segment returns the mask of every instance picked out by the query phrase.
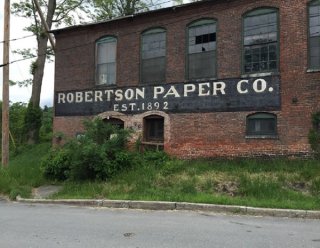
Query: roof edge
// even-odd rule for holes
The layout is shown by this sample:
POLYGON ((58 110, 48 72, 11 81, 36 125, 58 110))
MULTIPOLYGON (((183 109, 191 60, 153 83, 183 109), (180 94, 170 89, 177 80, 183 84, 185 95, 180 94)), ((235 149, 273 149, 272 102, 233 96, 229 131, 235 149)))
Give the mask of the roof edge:
POLYGON ((50 30, 49 33, 51 33, 55 34, 61 32, 68 31, 79 28, 83 28, 101 24, 111 23, 114 22, 128 19, 136 17, 150 14, 159 12, 163 12, 173 10, 173 11, 179 8, 182 8, 194 5, 203 4, 203 3, 213 1, 211 0, 200 0, 198 1, 184 4, 172 6, 171 7, 161 8, 133 14, 133 15, 122 16, 107 20, 89 23, 80 24, 63 28, 59 29, 50 30))

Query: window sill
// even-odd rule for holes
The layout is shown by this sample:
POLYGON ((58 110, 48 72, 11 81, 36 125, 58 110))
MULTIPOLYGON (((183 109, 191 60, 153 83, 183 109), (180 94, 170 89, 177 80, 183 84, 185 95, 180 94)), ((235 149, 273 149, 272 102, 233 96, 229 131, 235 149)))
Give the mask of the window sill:
POLYGON ((156 151, 163 150, 164 146, 164 143, 162 142, 158 142, 146 141, 142 141, 139 150, 142 150, 143 151, 147 149, 155 149, 156 151))
POLYGON ((141 144, 148 145, 154 145, 159 146, 164 144, 165 143, 158 141, 160 142, 152 141, 142 141, 141 144))
POLYGON ((311 73, 320 72, 320 68, 318 69, 309 69, 308 68, 307 73, 311 73))
POLYGON ((277 135, 246 135, 245 138, 248 139, 261 139, 265 140, 267 139, 274 140, 278 140, 279 138, 279 136, 277 135))
POLYGON ((217 80, 217 77, 212 77, 210 78, 193 79, 189 79, 185 81, 186 83, 193 82, 198 83, 210 81, 215 80, 217 80))
POLYGON ((98 88, 114 87, 115 87, 118 85, 115 83, 113 84, 95 84, 95 87, 98 88))
POLYGON ((280 75, 280 73, 278 72, 264 72, 260 73, 257 73, 243 74, 242 73, 241 78, 246 78, 250 77, 248 78, 253 77, 251 78, 258 77, 263 77, 276 75, 280 75))

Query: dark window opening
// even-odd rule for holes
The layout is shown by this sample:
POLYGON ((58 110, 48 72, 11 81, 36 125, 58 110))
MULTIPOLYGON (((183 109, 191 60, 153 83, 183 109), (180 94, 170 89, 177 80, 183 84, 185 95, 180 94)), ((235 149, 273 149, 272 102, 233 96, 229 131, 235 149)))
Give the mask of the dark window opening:
POLYGON ((146 142, 164 143, 164 118, 160 116, 154 115, 151 116, 149 116, 144 119, 145 134, 144 137, 146 142))
POLYGON ((103 119, 104 122, 112 125, 118 128, 119 129, 124 129, 124 122, 122 120, 115 118, 107 118, 103 119))
POLYGON ((250 136, 276 136, 277 134, 277 119, 276 115, 267 113, 256 113, 258 114, 254 114, 247 117, 247 135, 250 136))
POLYGON ((216 40, 216 35, 215 33, 211 33, 209 34, 205 34, 197 36, 196 37, 195 44, 201 44, 211 42, 215 42, 216 40))

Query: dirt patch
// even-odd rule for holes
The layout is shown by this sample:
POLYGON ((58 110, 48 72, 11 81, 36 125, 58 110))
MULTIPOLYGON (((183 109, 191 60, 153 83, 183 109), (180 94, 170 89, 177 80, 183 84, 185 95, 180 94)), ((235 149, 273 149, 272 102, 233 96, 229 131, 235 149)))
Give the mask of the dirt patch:
POLYGON ((9 201, 9 198, 7 196, 1 195, 0 196, 0 201, 9 201))
POLYGON ((238 192, 239 187, 239 183, 232 181, 229 181, 225 182, 219 182, 216 187, 215 189, 216 191, 217 192, 221 194, 226 194, 230 196, 236 196, 238 192))
POLYGON ((42 199, 47 198, 52 195, 58 192, 62 189, 62 186, 52 185, 46 185, 44 186, 40 186, 39 188, 35 188, 32 190, 32 194, 33 198, 38 199, 42 199))
POLYGON ((309 194, 309 190, 310 186, 308 183, 304 182, 289 182, 287 185, 288 188, 295 191, 300 192, 304 194, 309 194))

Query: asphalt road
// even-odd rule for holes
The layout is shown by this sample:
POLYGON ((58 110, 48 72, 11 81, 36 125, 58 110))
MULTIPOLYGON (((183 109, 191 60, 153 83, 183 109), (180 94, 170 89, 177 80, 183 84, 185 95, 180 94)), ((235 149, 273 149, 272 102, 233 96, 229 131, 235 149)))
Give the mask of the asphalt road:
POLYGON ((0 248, 32 248, 39 247, 43 248, 62 247, 91 248, 100 247, 109 248, 113 247, 117 248, 126 247, 134 248, 171 247, 188 247, 197 248, 208 247, 229 248, 238 247, 253 248, 268 247, 285 248, 320 247, 320 220, 312 220, 241 216, 233 216, 182 211, 150 211, 112 209, 100 208, 75 207, 60 205, 51 205, 11 203, 0 201, 0 248))

